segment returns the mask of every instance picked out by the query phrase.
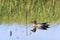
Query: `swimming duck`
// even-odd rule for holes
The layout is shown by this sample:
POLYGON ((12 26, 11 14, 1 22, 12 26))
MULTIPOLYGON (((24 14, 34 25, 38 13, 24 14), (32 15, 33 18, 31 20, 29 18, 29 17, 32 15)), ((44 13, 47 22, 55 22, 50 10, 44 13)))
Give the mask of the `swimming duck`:
POLYGON ((47 26, 50 26, 46 23, 48 22, 41 23, 37 23, 37 21, 35 20, 32 21, 33 25, 33 29, 30 31, 35 32, 36 32, 37 27, 38 28, 44 30, 48 30, 46 29, 50 27, 47 26))

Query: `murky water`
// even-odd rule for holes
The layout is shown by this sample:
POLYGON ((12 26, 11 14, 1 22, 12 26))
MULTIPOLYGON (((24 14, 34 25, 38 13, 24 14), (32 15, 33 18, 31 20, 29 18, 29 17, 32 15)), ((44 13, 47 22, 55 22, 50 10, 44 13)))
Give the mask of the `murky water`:
POLYGON ((56 24, 50 24, 49 28, 50 26, 50 28, 47 29, 49 30, 45 30, 37 29, 38 30, 34 33, 30 31, 32 29, 32 25, 27 25, 28 29, 27 27, 27 32, 26 29, 26 25, 19 24, 21 25, 14 23, 10 25, 4 24, 0 24, 0 40, 60 40, 60 24, 54 23, 56 24), (10 36, 10 31, 12 31, 12 34, 10 36), (27 34, 29 35, 26 35, 27 34))

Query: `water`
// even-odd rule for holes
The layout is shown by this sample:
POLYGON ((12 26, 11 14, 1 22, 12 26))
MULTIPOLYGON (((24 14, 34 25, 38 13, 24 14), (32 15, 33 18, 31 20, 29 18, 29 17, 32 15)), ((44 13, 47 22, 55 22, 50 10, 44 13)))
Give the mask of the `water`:
POLYGON ((50 28, 47 29, 49 30, 45 30, 37 29, 37 31, 33 33, 34 32, 29 31, 32 29, 32 25, 28 25, 28 35, 26 35, 26 25, 19 24, 21 25, 14 23, 10 25, 4 24, 0 24, 0 40, 60 40, 60 24, 56 25, 58 24, 50 24, 49 28, 50 26, 50 28), (10 31, 12 31, 12 35, 10 37, 10 31))

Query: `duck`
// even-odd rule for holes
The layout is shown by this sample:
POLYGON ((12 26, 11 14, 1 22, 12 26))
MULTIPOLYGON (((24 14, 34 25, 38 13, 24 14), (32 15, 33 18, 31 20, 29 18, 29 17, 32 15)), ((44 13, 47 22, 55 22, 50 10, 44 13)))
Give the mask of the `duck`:
POLYGON ((37 21, 35 20, 32 21, 33 25, 32 24, 33 28, 31 31, 33 32, 37 32, 36 31, 38 27, 38 29, 47 30, 48 27, 49 29, 49 24, 46 22, 41 23, 37 23, 37 21))

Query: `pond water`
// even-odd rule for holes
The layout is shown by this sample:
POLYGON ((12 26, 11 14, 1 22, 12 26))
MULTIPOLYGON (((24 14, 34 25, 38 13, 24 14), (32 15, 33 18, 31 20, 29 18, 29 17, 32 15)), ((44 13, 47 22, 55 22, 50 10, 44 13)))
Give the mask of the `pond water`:
POLYGON ((30 30, 32 29, 32 25, 30 24, 31 25, 27 25, 28 29, 27 27, 26 29, 26 25, 19 24, 21 25, 14 23, 10 25, 4 24, 0 24, 0 40, 60 40, 60 24, 58 23, 59 24, 55 23, 56 24, 50 24, 50 26, 48 27, 51 27, 47 29, 49 30, 43 30, 39 29, 38 28, 36 32, 31 32, 30 30), (12 31, 12 35, 10 37, 10 31, 12 31), (27 31, 26 32, 26 30, 27 30, 27 31))

